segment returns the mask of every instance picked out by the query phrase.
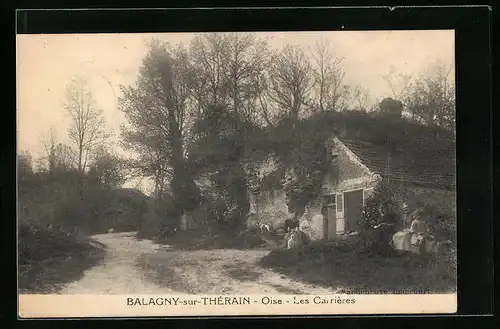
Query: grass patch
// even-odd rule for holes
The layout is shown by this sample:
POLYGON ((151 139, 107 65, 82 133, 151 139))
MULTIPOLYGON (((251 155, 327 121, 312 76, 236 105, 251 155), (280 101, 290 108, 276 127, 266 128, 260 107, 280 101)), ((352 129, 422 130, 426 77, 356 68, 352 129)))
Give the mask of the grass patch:
POLYGON ((179 231, 176 235, 162 239, 156 239, 155 242, 170 245, 177 249, 188 250, 202 250, 225 249, 238 249, 242 250, 247 249, 252 249, 266 246, 267 242, 257 233, 248 231, 244 231, 237 233, 215 232, 211 233, 206 231, 196 230, 190 230, 188 231, 179 231))
POLYGON ((104 245, 88 238, 66 233, 61 231, 51 231, 43 229, 35 229, 22 225, 19 230, 19 250, 18 273, 19 293, 56 293, 60 291, 65 284, 78 280, 83 276, 84 271, 98 264, 104 257, 106 252, 104 245))
POLYGON ((409 253, 399 253, 388 251, 377 253, 368 247, 364 247, 358 238, 340 240, 314 242, 309 246, 293 250, 274 250, 260 260, 260 265, 274 270, 297 280, 328 287, 341 288, 340 292, 373 291, 395 293, 411 290, 417 290, 432 293, 443 293, 456 291, 456 262, 452 258, 421 256, 409 253))

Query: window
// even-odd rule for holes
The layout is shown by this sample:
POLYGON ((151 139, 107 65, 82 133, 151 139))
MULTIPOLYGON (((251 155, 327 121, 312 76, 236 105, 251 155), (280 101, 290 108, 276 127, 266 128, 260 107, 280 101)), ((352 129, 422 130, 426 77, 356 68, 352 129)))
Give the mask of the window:
POLYGON ((336 196, 336 200, 337 212, 343 212, 343 194, 341 193, 342 194, 337 194, 336 196))
POLYGON ((331 194, 329 195, 325 195, 324 198, 324 204, 327 206, 331 206, 335 205, 335 194, 331 194))

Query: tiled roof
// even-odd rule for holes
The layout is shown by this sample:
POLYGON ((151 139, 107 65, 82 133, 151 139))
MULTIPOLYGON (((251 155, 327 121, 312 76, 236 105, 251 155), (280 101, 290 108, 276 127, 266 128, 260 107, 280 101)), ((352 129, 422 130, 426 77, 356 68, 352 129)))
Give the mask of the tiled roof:
POLYGON ((360 161, 374 173, 384 177, 388 177, 392 180, 427 186, 446 188, 455 188, 455 147, 454 143, 447 143, 431 147, 420 143, 418 144, 407 145, 403 148, 401 144, 397 149, 388 145, 377 144, 350 139, 341 138, 340 140, 349 150, 353 152, 360 161))

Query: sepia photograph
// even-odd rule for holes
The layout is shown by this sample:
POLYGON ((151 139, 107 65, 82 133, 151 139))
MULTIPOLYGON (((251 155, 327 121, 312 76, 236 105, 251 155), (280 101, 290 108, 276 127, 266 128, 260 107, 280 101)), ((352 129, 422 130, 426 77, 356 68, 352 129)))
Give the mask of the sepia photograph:
POLYGON ((387 312, 389 305, 396 313, 455 312, 457 291, 455 75, 454 30, 241 32, 65 34, 17 34, 17 223, 19 308, 21 316, 70 316, 72 306, 80 316, 107 316, 128 315, 293 314, 365 313, 387 312), (432 302, 431 296, 440 296, 444 302, 432 302))

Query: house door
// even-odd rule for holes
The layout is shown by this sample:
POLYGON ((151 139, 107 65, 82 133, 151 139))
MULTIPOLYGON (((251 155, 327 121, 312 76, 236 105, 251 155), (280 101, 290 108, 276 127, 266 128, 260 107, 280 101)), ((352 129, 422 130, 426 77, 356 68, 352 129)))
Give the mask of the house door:
POLYGON ((327 230, 328 238, 332 238, 336 236, 336 208, 334 203, 333 205, 329 205, 327 209, 327 218, 328 226, 327 230))
POLYGON ((345 223, 346 227, 345 231, 347 232, 354 231, 358 231, 359 226, 357 221, 360 220, 362 216, 363 210, 363 189, 353 191, 344 193, 344 203, 345 223))
POLYGON ((323 213, 323 239, 330 239, 336 235, 336 213, 335 194, 334 194, 324 196, 322 215, 323 213))

